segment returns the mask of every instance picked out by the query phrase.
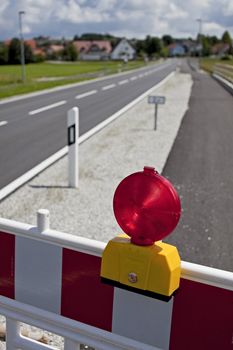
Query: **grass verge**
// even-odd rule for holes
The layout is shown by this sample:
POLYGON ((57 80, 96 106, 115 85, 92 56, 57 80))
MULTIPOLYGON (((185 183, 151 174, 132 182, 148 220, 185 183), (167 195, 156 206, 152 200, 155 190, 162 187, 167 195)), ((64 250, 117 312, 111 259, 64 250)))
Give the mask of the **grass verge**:
POLYGON ((82 81, 97 77, 103 76, 141 67, 145 66, 144 61, 134 61, 123 64, 122 62, 108 61, 100 61, 96 62, 86 62, 64 63, 47 63, 30 64, 26 65, 26 83, 21 82, 21 65, 10 65, 0 66, 0 98, 10 97, 15 95, 24 94, 41 90, 54 87, 82 81))

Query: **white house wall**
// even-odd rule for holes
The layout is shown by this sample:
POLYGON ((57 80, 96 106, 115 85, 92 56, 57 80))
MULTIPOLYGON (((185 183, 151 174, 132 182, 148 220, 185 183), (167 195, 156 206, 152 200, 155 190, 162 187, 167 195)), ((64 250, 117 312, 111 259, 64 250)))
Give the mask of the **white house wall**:
POLYGON ((126 40, 122 40, 116 47, 113 51, 111 55, 111 58, 114 60, 122 59, 126 58, 130 60, 135 58, 135 53, 136 51, 132 47, 126 40))

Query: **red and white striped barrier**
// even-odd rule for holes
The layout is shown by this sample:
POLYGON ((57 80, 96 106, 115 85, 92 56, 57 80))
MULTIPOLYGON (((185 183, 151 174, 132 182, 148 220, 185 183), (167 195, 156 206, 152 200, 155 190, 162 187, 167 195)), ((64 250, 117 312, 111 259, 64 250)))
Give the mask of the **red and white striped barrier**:
POLYGON ((106 244, 66 234, 47 229, 42 232, 36 227, 0 218, 0 295, 85 323, 144 343, 164 349, 232 349, 233 323, 233 273, 188 263, 182 261, 182 275, 180 288, 174 297, 168 302, 158 300, 114 287, 105 285, 100 282, 101 254, 106 244))

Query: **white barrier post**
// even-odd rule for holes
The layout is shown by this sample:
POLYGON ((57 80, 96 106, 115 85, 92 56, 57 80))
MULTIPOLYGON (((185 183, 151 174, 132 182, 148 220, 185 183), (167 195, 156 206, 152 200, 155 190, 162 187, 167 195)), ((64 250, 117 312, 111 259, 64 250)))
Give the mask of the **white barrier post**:
POLYGON ((76 188, 78 187, 79 177, 78 151, 78 147, 79 127, 79 111, 78 107, 74 107, 68 111, 67 121, 68 131, 68 169, 69 187, 76 188))
POLYGON ((16 350, 17 348, 15 345, 15 344, 20 336, 20 325, 18 321, 14 319, 7 317, 6 320, 6 347, 7 349, 16 350))
POLYGON ((37 212, 37 225, 39 232, 42 232, 48 230, 50 227, 50 215, 49 210, 45 209, 39 209, 37 212))

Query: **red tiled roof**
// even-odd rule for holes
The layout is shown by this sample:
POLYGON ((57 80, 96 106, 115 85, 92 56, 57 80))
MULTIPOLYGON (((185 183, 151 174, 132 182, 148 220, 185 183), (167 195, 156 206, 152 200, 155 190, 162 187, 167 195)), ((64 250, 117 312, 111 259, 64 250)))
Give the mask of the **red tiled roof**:
POLYGON ((9 46, 11 41, 11 39, 8 39, 4 41, 4 44, 7 46, 9 46))
POLYGON ((34 51, 36 48, 37 47, 36 42, 34 39, 28 39, 30 40, 25 40, 25 44, 26 44, 31 47, 32 50, 34 51))
MULTIPOLYGON (((29 40, 25 40, 24 43, 31 47, 31 48, 33 51, 37 48, 36 43, 37 42, 33 39, 27 39, 29 40)), ((12 39, 7 39, 9 40, 5 40, 4 43, 5 45, 9 46, 11 42, 12 39)))
POLYGON ((111 53, 112 49, 112 47, 110 41, 100 40, 92 41, 88 41, 76 40, 78 41, 74 41, 73 43, 79 52, 88 53, 92 46, 94 45, 98 47, 99 49, 104 51, 107 53, 111 53))

